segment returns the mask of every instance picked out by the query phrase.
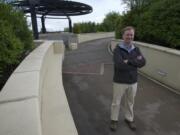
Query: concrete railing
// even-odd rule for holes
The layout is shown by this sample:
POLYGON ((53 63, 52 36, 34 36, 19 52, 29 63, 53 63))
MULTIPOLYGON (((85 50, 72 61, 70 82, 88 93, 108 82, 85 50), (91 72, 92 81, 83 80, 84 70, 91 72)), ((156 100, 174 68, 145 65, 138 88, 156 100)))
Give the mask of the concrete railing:
POLYGON ((109 38, 114 37, 115 33, 113 32, 101 32, 97 33, 89 33, 77 34, 69 37, 68 42, 68 47, 72 50, 77 49, 78 47, 78 43, 86 42, 89 41, 99 39, 105 38, 109 38))
POLYGON ((62 63, 64 56, 64 46, 63 42, 59 41, 46 41, 28 55, 12 74, 3 88, 0 94, 0 135, 51 135, 49 134, 58 135, 76 135, 78 134, 71 114, 65 93, 62 82, 62 63))
MULTIPOLYGON (((141 50, 147 61, 147 62, 146 66, 139 70, 143 73, 147 75, 151 78, 156 80, 161 83, 164 84, 169 87, 173 89, 170 89, 177 93, 180 93, 180 51, 177 50, 150 44, 139 42, 135 42, 135 43, 141 50)), ((119 40, 112 40, 111 43, 111 49, 113 50, 117 43, 121 41, 119 40)))
POLYGON ((54 39, 59 40, 63 40, 64 44, 65 44, 66 48, 68 48, 72 50, 77 49, 78 47, 78 43, 80 43, 89 41, 99 39, 113 37, 115 36, 115 33, 113 32, 101 32, 97 33, 88 33, 84 34, 86 33, 81 34, 65 33, 52 33, 44 34, 40 34, 40 38, 43 39, 56 40, 54 39))
POLYGON ((78 39, 78 43, 86 42, 89 41, 98 39, 105 38, 114 37, 115 35, 115 33, 113 32, 100 32, 98 33, 94 33, 80 34, 77 35, 78 39))

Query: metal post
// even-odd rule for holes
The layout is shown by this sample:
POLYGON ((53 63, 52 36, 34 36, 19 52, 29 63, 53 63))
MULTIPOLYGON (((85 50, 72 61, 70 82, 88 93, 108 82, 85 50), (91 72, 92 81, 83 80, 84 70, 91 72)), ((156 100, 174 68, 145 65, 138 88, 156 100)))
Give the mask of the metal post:
POLYGON ((45 19, 43 14, 41 17, 42 29, 42 33, 46 33, 45 23, 45 19))
POLYGON ((69 32, 73 33, 72 32, 72 24, 71 19, 68 15, 67 19, 68 17, 69 25, 69 32))
POLYGON ((38 32, 37 21, 36 17, 35 6, 31 5, 30 7, 31 15, 32 26, 34 38, 37 39, 39 38, 38 32))

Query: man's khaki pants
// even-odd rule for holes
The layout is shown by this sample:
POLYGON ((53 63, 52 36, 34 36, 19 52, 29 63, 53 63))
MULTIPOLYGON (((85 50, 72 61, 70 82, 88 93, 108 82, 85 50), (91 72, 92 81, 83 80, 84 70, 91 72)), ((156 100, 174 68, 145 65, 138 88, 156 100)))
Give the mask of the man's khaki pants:
POLYGON ((137 83, 131 84, 127 84, 113 83, 113 98, 111 108, 111 120, 113 120, 118 121, 119 113, 120 108, 121 100, 124 94, 124 101, 125 99, 123 108, 124 114, 126 119, 130 121, 133 121, 134 117, 133 109, 135 94, 136 96, 137 87, 137 83))

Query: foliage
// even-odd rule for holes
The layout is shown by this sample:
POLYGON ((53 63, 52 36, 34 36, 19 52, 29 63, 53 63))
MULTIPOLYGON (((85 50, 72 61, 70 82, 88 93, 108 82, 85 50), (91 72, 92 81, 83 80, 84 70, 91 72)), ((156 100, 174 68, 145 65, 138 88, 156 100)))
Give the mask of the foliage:
MULTIPOLYGON (((12 67, 12 65, 17 65, 20 61, 23 55, 24 55, 30 50, 34 48, 33 39, 32 34, 28 28, 26 21, 26 18, 24 18, 24 15, 15 9, 14 9, 9 5, 5 4, 4 2, 0 1, 0 73, 1 75, 0 76, 6 72, 8 72, 9 67, 12 67)), ((1 77, 0 80, 1 82, 1 77)))
POLYGON ((116 24, 117 19, 120 17, 120 14, 115 12, 111 12, 109 13, 108 13, 103 21, 102 26, 104 31, 108 32, 113 31, 115 30, 116 24))
POLYGON ((89 22, 75 23, 73 27, 73 32, 76 33, 84 33, 99 32, 105 32, 103 31, 107 32, 114 31, 116 26, 116 22, 120 16, 120 14, 115 12, 112 12, 108 13, 105 17, 105 18, 102 23, 89 22))
POLYGON ((180 1, 178 0, 170 0, 172 1, 166 0, 160 0, 152 5, 147 12, 146 12, 142 15, 141 20, 142 23, 137 24, 137 29, 139 29, 140 30, 138 34, 140 40, 144 40, 149 42, 160 43, 161 45, 168 46, 174 48, 180 48, 180 25, 180 1), (142 31, 147 34, 141 34, 142 31), (142 21, 145 20, 145 22, 142 21))
POLYGON ((81 23, 75 23, 73 28, 73 32, 76 33, 85 33, 96 32, 97 31, 96 24, 93 22, 85 22, 81 23))
POLYGON ((11 6, 1 3, 0 6, 0 20, 6 21, 10 26, 12 26, 13 31, 16 36, 16 37, 20 38, 21 42, 23 42, 24 47, 22 48, 27 49, 32 49, 33 45, 32 47, 33 41, 32 43, 33 39, 32 34, 29 30, 27 26, 26 19, 24 16, 24 14, 20 12, 15 9, 14 10, 11 6))
POLYGON ((153 2, 154 1, 156 0, 122 0, 124 4, 128 5, 127 6, 130 10, 141 9, 147 6, 153 2))
POLYGON ((73 28, 73 32, 78 34, 82 32, 81 31, 80 27, 81 23, 75 23, 73 28))
POLYGON ((16 37, 13 33, 12 26, 9 26, 8 23, 1 21, 0 22, 0 29, 1 27, 0 32, 0 67, 3 69, 7 68, 8 65, 12 64, 16 64, 18 63, 18 59, 19 59, 23 51, 23 47, 22 44, 18 38, 16 38, 16 37))
POLYGON ((67 28, 64 28, 64 32, 69 32, 69 27, 65 27, 67 28))
MULTIPOLYGON (((180 49, 180 21, 180 1, 178 0, 170 0, 172 1, 166 0, 160 0, 154 1, 152 0, 150 5, 146 6, 146 8, 143 7, 138 9, 133 9, 126 13, 122 18, 122 20, 118 27, 121 28, 130 25, 134 26, 136 29, 136 40, 138 40, 146 42, 153 43, 168 47, 180 49)), ((117 32, 120 29, 116 29, 117 32)))
POLYGON ((121 26, 123 26, 118 24, 122 24, 122 16, 119 16, 116 21, 115 32, 115 38, 117 38, 121 36, 121 28, 122 30, 121 26))

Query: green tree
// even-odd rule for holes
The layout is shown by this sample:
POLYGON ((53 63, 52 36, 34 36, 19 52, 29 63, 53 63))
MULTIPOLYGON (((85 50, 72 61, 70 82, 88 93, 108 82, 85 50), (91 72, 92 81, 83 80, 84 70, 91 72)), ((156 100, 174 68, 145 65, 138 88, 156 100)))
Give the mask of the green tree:
POLYGON ((0 1, 0 75, 1 73, 0 81, 2 84, 3 80, 4 80, 3 75, 9 73, 14 67, 16 65, 20 62, 23 56, 24 55, 28 52, 34 48, 33 39, 32 34, 28 28, 26 21, 26 19, 22 13, 17 10, 6 4, 2 1, 0 1))
POLYGON ((12 64, 16 64, 18 63, 20 58, 23 51, 23 46, 20 40, 17 38, 16 37, 12 30, 13 30, 6 22, 0 21, 0 29, 1 27, 0 34, 0 53, 1 51, 0 56, 0 66, 2 69, 8 68, 6 67, 12 64))
POLYGON ((102 23, 97 23, 96 26, 96 31, 99 32, 103 31, 103 28, 102 23))
MULTIPOLYGON (((168 47, 180 49, 180 21, 180 1, 178 0, 174 0, 168 1, 170 0, 151 0, 151 2, 145 9, 144 7, 137 9, 132 9, 125 14, 123 16, 121 22, 118 27, 118 29, 130 25, 134 26, 136 29, 136 35, 135 40, 138 40, 146 42, 153 43, 168 47)), ((117 36, 118 38, 121 36, 117 36)))
POLYGON ((151 7, 144 13, 140 19, 140 23, 136 25, 138 30, 137 32, 137 35, 139 39, 145 41, 158 44, 169 47, 176 48, 180 48, 180 23, 180 1, 178 0, 170 0, 172 1, 166 0, 161 0, 151 5, 151 7))
POLYGON ((74 23, 73 30, 73 32, 78 34, 81 33, 80 26, 80 24, 78 23, 74 23))
POLYGON ((117 38, 121 37, 121 32, 122 26, 121 28, 122 24, 122 16, 119 16, 116 21, 115 32, 115 38, 117 38))
POLYGON ((89 22, 75 23, 73 28, 73 32, 76 33, 87 33, 96 32, 97 31, 96 24, 94 22, 90 22, 89 20, 89 22))
POLYGON ((64 27, 64 32, 69 32, 69 28, 67 26, 65 29, 64 27))
POLYGON ((126 4, 129 9, 132 10, 136 9, 140 9, 144 8, 144 7, 149 5, 150 4, 154 1, 156 0, 122 0, 124 4, 126 4))
POLYGON ((107 14, 104 19, 102 23, 97 23, 97 24, 94 22, 88 21, 90 22, 75 23, 73 28, 73 32, 76 33, 84 33, 99 32, 103 31, 106 32, 114 31, 116 26, 116 21, 122 16, 118 13, 115 12, 111 12, 107 14))
POLYGON ((105 18, 102 23, 103 30, 108 32, 113 31, 114 31, 116 26, 116 22, 120 15, 119 13, 115 12, 111 12, 107 14, 106 14, 105 18))
POLYGON ((21 42, 23 42, 23 47, 25 50, 32 49, 33 47, 33 39, 32 34, 28 28, 26 18, 25 19, 24 14, 15 9, 14 9, 9 5, 1 3, 0 8, 0 20, 6 21, 8 24, 12 26, 13 31, 16 36, 16 37, 20 38, 21 42))

